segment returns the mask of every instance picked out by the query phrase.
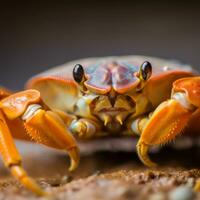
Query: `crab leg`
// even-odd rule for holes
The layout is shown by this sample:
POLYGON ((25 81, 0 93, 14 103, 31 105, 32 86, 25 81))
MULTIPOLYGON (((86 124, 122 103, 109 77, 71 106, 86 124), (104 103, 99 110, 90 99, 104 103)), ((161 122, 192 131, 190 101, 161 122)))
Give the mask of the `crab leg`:
POLYGON ((163 102, 154 112, 151 118, 150 118, 143 131, 138 142, 137 147, 138 154, 143 163, 151 167, 156 165, 152 162, 148 157, 147 153, 150 146, 164 144, 175 138, 176 134, 177 135, 184 129, 188 122, 192 113, 191 111, 183 107, 178 101, 174 100, 168 100, 170 101, 163 102))
MULTIPOLYGON (((12 95, 0 101, 0 108, 6 118, 5 125, 3 126, 7 126, 9 121, 20 119, 24 122, 25 129, 30 137, 37 142, 43 144, 56 148, 66 150, 71 158, 71 164, 69 170, 74 170, 77 166, 79 162, 79 150, 76 142, 74 138, 67 128, 62 118, 58 113, 59 112, 54 112, 48 109, 48 108, 42 101, 40 97, 40 93, 35 90, 25 90, 27 91, 20 92, 12 95)), ((19 166, 12 168, 12 172, 15 176, 20 175, 24 176, 25 172, 19 166)), ((26 183, 21 181, 27 188, 33 187, 33 184, 29 184, 30 181, 26 183)), ((7 153, 9 146, 3 146, 3 152, 7 153)), ((9 154, 10 156, 14 155, 18 155, 15 150, 9 154)), ((38 195, 40 193, 35 190, 35 191, 38 195)), ((5 131, 5 135, 9 135, 5 131)), ((11 136, 10 137, 11 139, 7 141, 12 140, 11 136)), ((18 156, 12 156, 15 158, 18 156)), ((13 148, 10 147, 12 151, 13 148)))
POLYGON ((69 169, 73 170, 77 167, 79 160, 79 152, 76 141, 72 135, 68 130, 64 122, 57 112, 54 112, 48 109, 48 108, 42 101, 40 97, 40 93, 35 90, 27 90, 12 95, 2 100, 0 106, 6 116, 10 121, 17 118, 21 118, 24 123, 25 128, 29 136, 34 140, 39 143, 56 148, 66 150, 71 158, 71 165, 69 169))
POLYGON ((64 123, 59 116, 55 113, 51 111, 47 111, 40 109, 39 109, 29 118, 24 118, 25 122, 25 127, 28 133, 35 141, 55 148, 62 149, 67 151, 71 159, 71 164, 69 170, 71 171, 75 169, 78 165, 79 161, 79 150, 77 146, 76 142, 72 135, 68 130, 64 123))
POLYGON ((2 112, 0 110, 0 151, 4 162, 6 166, 10 169, 12 174, 26 187, 38 195, 44 195, 46 194, 33 179, 29 177, 21 165, 21 157, 18 152, 14 143, 12 136, 8 127, 6 123, 6 121, 2 112))
POLYGON ((184 78, 177 81, 173 84, 172 96, 171 99, 164 102, 159 105, 144 127, 140 138, 138 142, 137 147, 138 154, 143 163, 149 166, 155 166, 155 164, 149 159, 148 155, 148 151, 150 147, 154 145, 158 145, 166 143, 172 140, 185 128, 189 121, 193 113, 199 108, 200 104, 200 77, 195 77, 193 78, 184 78))
POLYGON ((12 92, 2 87, 0 87, 0 100, 6 97, 7 97, 12 94, 12 92))

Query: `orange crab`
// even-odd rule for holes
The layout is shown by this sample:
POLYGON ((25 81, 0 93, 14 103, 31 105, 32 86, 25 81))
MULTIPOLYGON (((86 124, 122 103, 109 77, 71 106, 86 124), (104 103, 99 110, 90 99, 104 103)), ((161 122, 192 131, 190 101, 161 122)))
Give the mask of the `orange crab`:
MULTIPOLYGON (((23 185, 39 195, 44 195, 45 193, 26 173, 21 164, 21 158, 12 139, 14 138, 32 140, 48 146, 67 151, 71 159, 71 164, 69 170, 74 170, 77 166, 79 162, 79 149, 75 138, 90 139, 95 137, 116 136, 128 136, 132 137, 139 136, 139 140, 137 144, 137 151, 142 162, 148 166, 152 166, 156 165, 148 158, 148 151, 151 146, 163 144, 175 138, 186 126, 190 126, 190 122, 194 115, 198 111, 200 104, 200 77, 195 75, 195 73, 190 66, 181 64, 177 62, 162 59, 143 56, 124 56, 120 57, 93 58, 74 61, 47 71, 32 78, 26 85, 26 90, 13 94, 5 89, 1 88, 0 93, 0 151, 4 162, 11 172, 23 185)), ((195 186, 196 190, 200 190, 200 184, 198 181, 195 186)))

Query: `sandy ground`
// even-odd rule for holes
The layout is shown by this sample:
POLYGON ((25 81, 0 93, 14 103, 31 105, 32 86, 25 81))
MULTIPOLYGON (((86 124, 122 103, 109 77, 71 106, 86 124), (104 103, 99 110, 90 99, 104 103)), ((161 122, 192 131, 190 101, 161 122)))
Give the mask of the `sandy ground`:
MULTIPOLYGON (((198 168, 200 165, 200 158, 199 160, 200 151, 196 148, 192 148, 185 150, 175 150, 166 147, 157 153, 152 153, 150 157, 160 164, 157 169, 148 169, 140 163, 135 152, 130 152, 131 143, 126 145, 120 150, 112 146, 115 152, 108 151, 110 147, 107 143, 104 147, 104 151, 97 152, 90 155, 88 151, 91 147, 86 147, 82 156, 79 168, 73 173, 68 173, 67 169, 68 165, 68 158, 64 153, 41 146, 29 143, 24 143, 18 142, 17 145, 23 157, 23 165, 30 175, 36 179, 41 186, 53 194, 48 199, 53 199, 82 200, 80 199, 98 200, 102 199, 109 200, 149 199, 150 200, 179 200, 200 199, 200 195, 192 191, 193 186, 200 175, 198 168)), ((37 197, 22 187, 18 182, 13 179, 1 162, 0 167, 0 199, 12 200, 15 199, 19 200, 32 199, 47 199, 37 197)))

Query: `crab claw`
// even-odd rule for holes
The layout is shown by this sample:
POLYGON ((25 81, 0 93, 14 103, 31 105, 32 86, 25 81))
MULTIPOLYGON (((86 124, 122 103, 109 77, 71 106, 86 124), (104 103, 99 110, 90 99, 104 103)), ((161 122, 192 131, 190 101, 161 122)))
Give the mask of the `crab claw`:
POLYGON ((144 164, 151 167, 156 165, 149 159, 148 155, 148 151, 151 146, 164 144, 172 140, 179 134, 180 134, 187 124, 193 112, 194 111, 184 105, 182 105, 182 100, 184 96, 185 99, 185 95, 179 99, 179 100, 175 99, 171 99, 160 104, 154 112, 153 114, 145 126, 137 145, 137 150, 139 157, 144 164))
POLYGON ((151 167, 155 167, 158 165, 152 161, 151 160, 148 155, 148 152, 150 145, 148 145, 142 142, 139 142, 137 145, 137 152, 140 159, 146 166, 151 167))
POLYGON ((50 110, 46 111, 42 109, 39 109, 35 112, 31 114, 33 115, 28 114, 23 116, 24 122, 25 127, 31 138, 37 142, 40 143, 56 148, 66 150, 68 153, 71 160, 69 171, 75 170, 77 166, 78 166, 80 157, 79 153, 79 149, 76 141, 72 134, 70 133, 65 124, 58 114, 50 110), (25 117, 28 116, 28 118, 25 117))
POLYGON ((69 150, 68 149, 68 153, 70 157, 71 161, 70 166, 68 170, 71 171, 75 170, 78 166, 80 159, 79 153, 79 149, 76 147, 73 148, 69 150))

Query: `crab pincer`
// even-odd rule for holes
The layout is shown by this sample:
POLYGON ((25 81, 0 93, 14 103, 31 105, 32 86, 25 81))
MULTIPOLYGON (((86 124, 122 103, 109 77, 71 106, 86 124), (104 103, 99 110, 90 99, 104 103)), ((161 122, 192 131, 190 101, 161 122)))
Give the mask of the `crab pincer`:
POLYGON ((139 140, 137 146, 138 155, 144 164, 151 167, 156 165, 148 158, 148 151, 151 146, 164 144, 174 140, 177 135, 181 134, 187 125, 188 125, 193 113, 194 113, 199 109, 200 103, 200 77, 192 77, 190 78, 185 78, 178 80, 174 82, 172 92, 171 99, 164 102, 159 105, 156 109, 151 116, 149 120, 146 124, 142 132, 139 140))
MULTIPOLYGON (((42 101, 40 97, 40 93, 35 90, 25 90, 27 91, 20 92, 3 99, 0 105, 1 111, 1 115, 0 128, 2 131, 0 146, 0 150, 2 154, 4 162, 10 169, 13 175, 18 179, 28 188, 34 192, 39 195, 44 195, 45 193, 31 178, 30 179, 21 165, 21 158, 14 144, 10 135, 10 131, 7 125, 6 120, 14 120, 20 117, 23 122, 25 129, 30 138, 38 143, 42 144, 59 149, 66 150, 71 158, 70 171, 74 170, 78 166, 79 160, 79 150, 76 142, 74 138, 57 112, 54 112, 48 109, 48 108, 42 101)), ((16 129, 17 132, 17 126, 16 129)))

